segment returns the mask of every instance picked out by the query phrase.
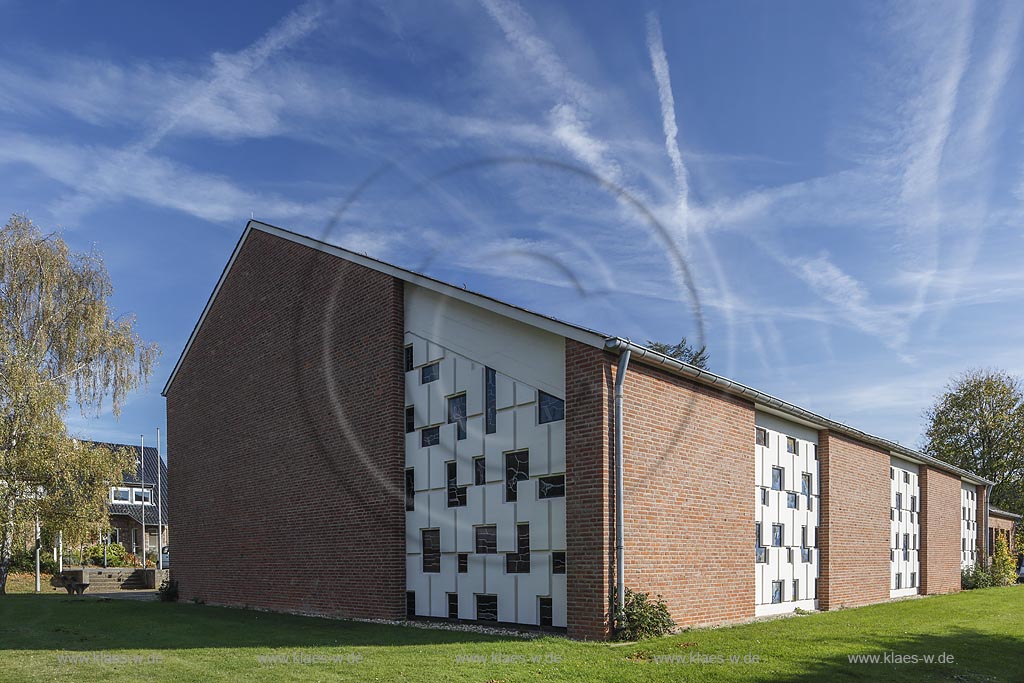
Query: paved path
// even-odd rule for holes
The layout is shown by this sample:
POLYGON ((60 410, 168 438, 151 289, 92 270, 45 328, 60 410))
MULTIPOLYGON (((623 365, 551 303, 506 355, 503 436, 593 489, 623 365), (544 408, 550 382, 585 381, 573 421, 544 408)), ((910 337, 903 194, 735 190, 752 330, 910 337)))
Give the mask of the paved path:
POLYGON ((87 589, 82 597, 116 599, 142 601, 152 601, 157 599, 158 592, 153 589, 140 589, 136 590, 122 590, 111 592, 91 592, 87 589))

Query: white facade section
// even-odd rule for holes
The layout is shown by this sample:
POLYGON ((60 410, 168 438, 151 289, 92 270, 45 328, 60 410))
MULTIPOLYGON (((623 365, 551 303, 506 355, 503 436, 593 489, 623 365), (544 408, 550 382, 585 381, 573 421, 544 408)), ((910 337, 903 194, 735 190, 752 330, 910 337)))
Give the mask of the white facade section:
POLYGON ((892 456, 890 466, 890 518, 891 522, 890 541, 890 597, 901 597, 917 594, 920 581, 919 551, 920 545, 920 503, 919 472, 918 465, 892 456))
POLYGON ((550 601, 550 626, 566 627, 566 574, 555 572, 556 554, 564 560, 566 541, 564 494, 541 499, 541 478, 565 474, 565 419, 540 423, 540 390, 564 401, 564 339, 408 284, 406 288, 406 344, 412 348, 412 370, 406 372, 406 407, 412 407, 414 423, 406 438, 406 467, 413 475, 413 510, 407 509, 407 590, 414 593, 415 615, 448 618, 456 611, 459 619, 476 620, 478 599, 496 597, 497 621, 535 625, 542 624, 542 605, 550 601), (528 451, 528 471, 516 485, 516 501, 507 500, 506 453, 528 451), (529 526, 529 570, 510 574, 507 557, 517 552, 522 524, 529 526), (436 571, 426 571, 422 531, 439 529, 440 564, 436 571), (465 395, 465 438, 458 439, 458 424, 449 421, 449 397, 465 395), (495 552, 477 552, 477 528, 494 526, 495 552), (450 499, 449 463, 454 463, 456 487, 463 490, 464 501, 450 499), (423 382, 423 368, 437 363, 437 380, 423 382), (438 429, 437 445, 424 445, 424 430, 438 429), (488 402, 493 401, 493 433, 488 433, 488 402), (493 391, 488 392, 488 368, 493 369, 493 391), (465 571, 459 572, 461 554, 465 571))
POLYGON ((818 606, 815 597, 819 563, 817 544, 817 530, 819 522, 819 465, 817 457, 817 432, 813 429, 758 410, 755 417, 756 432, 752 437, 755 442, 756 479, 754 492, 756 528, 760 534, 755 547, 756 588, 755 593, 755 614, 759 616, 793 611, 798 608, 812 610, 818 606))
POLYGON ((961 568, 973 567, 978 561, 976 540, 978 535, 976 513, 977 507, 976 488, 973 484, 961 483, 961 568))

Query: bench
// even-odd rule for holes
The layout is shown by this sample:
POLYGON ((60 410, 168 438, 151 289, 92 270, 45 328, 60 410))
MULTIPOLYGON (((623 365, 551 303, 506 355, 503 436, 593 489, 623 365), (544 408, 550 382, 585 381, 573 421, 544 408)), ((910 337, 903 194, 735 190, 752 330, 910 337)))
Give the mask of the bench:
POLYGON ((61 584, 66 590, 69 595, 74 595, 81 596, 89 586, 90 584, 86 582, 81 582, 76 580, 70 576, 61 575, 59 579, 61 584))

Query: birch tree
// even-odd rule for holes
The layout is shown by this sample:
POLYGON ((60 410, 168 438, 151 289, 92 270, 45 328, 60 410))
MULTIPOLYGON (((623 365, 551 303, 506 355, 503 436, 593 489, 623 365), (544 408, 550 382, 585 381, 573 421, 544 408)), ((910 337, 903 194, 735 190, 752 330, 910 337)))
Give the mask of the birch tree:
POLYGON ((129 393, 147 381, 158 353, 156 346, 143 341, 135 331, 134 316, 116 316, 108 302, 114 290, 101 257, 96 251, 75 254, 58 234, 45 234, 25 216, 13 215, 0 232, 0 594, 4 593, 15 541, 22 538, 37 517, 47 528, 62 530, 71 544, 85 539, 107 525, 107 492, 133 464, 129 453, 78 442, 68 436, 64 420, 69 409, 77 408, 85 415, 98 415, 107 401, 117 417, 129 393))

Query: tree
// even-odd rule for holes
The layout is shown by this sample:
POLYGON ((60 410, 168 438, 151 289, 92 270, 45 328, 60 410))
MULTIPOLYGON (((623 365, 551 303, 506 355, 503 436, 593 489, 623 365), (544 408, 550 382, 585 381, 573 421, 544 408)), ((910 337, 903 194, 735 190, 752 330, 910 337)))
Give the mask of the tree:
POLYGON ((1024 393, 1019 379, 999 370, 972 369, 955 378, 925 415, 927 422, 923 452, 996 482, 993 488, 990 503, 994 506, 1016 512, 1024 509, 1024 393))
POLYGON ((44 234, 26 216, 14 215, 0 232, 0 594, 4 594, 14 543, 37 518, 51 529, 61 529, 70 543, 80 542, 106 523, 106 494, 132 464, 129 453, 88 445, 69 438, 63 419, 73 402, 85 414, 98 414, 108 396, 117 417, 127 395, 148 379, 158 352, 156 345, 144 343, 134 331, 134 316, 115 317, 108 301, 114 289, 99 253, 74 253, 57 234, 44 234))
POLYGON ((1001 536, 996 538, 995 547, 991 569, 992 581, 992 585, 997 586, 1008 586, 1016 583, 1017 575, 1015 559, 1010 556, 1007 541, 1001 536))
POLYGON ((678 344, 669 344, 648 340, 647 345, 650 349, 676 359, 700 369, 709 370, 709 355, 704 344, 698 349, 690 345, 684 335, 678 344))

